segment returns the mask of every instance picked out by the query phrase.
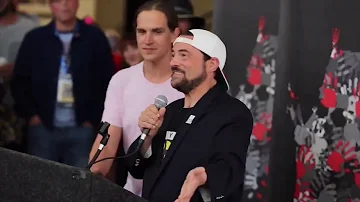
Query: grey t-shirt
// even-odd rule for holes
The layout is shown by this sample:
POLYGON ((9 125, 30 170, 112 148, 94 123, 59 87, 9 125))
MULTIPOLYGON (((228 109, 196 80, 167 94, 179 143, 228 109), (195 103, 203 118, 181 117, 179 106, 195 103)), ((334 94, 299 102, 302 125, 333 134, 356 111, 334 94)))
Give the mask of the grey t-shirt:
MULTIPOLYGON (((4 26, 0 26, 0 59, 1 65, 14 63, 20 46, 22 42, 25 35, 31 30, 37 27, 39 24, 37 17, 23 14, 19 14, 19 18, 15 24, 4 26)), ((4 99, 4 103, 11 106, 13 105, 13 101, 10 95, 9 91, 9 87, 7 82, 4 83, 3 78, 0 77, 0 81, 7 91, 4 99)))
POLYGON ((15 24, 4 26, 0 26, 0 58, 4 58, 6 61, 6 63, 14 63, 15 61, 18 50, 24 37, 27 32, 35 28, 39 25, 38 19, 35 16, 25 15, 20 14, 20 16, 15 24))

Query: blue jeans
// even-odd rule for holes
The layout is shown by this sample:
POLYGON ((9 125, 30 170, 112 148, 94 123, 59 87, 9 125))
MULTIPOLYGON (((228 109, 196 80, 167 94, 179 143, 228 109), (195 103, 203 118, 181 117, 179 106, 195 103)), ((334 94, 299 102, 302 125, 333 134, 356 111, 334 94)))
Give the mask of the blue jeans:
POLYGON ((58 128, 51 130, 47 128, 42 125, 38 125, 34 126, 29 126, 29 130, 27 144, 28 154, 39 157, 45 159, 62 163, 72 166, 84 168, 87 166, 88 162, 89 153, 94 140, 94 132, 92 128, 88 127, 80 127, 58 128))

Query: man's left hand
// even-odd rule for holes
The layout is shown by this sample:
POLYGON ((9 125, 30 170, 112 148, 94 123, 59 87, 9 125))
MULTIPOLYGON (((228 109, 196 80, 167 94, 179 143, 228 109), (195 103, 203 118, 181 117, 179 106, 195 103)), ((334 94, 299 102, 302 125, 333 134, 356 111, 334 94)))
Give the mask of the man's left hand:
POLYGON ((181 192, 178 198, 175 202, 190 202, 191 199, 195 192, 198 187, 205 184, 207 180, 207 175, 204 167, 198 167, 194 169, 190 170, 183 185, 181 189, 181 192))

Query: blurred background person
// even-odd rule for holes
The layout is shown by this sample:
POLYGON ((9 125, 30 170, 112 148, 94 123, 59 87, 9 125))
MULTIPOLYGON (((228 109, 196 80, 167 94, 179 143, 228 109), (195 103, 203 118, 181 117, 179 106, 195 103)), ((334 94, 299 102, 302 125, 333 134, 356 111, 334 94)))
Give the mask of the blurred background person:
POLYGON ((193 29, 204 29, 205 27, 205 19, 201 17, 197 16, 194 15, 194 11, 192 2, 189 0, 172 0, 173 5, 174 3, 175 8, 179 21, 179 26, 181 34, 184 34, 188 32, 188 30, 193 29))
POLYGON ((17 53, 24 36, 28 31, 38 26, 38 17, 18 11, 18 0, 0 0, 0 77, 0 146, 4 146, 8 148, 22 151, 21 144, 21 137, 24 124, 20 117, 16 116, 13 110, 13 99, 10 90, 10 81, 17 53))
POLYGON ((1 38, 0 43, 0 76, 3 78, 11 75, 18 50, 25 34, 30 30, 38 26, 38 20, 36 16, 25 14, 27 13, 18 12, 18 0, 0 0, 0 34, 1 38))
POLYGON ((32 155, 78 167, 86 167, 88 155, 95 136, 94 127, 97 128, 100 121, 108 83, 114 72, 114 65, 109 44, 103 32, 98 27, 87 24, 75 17, 79 6, 79 0, 50 0, 49 4, 53 19, 49 24, 33 30, 26 35, 18 53, 13 74, 12 89, 15 102, 15 110, 28 120, 29 128, 27 146, 27 152, 32 155))
POLYGON ((112 54, 115 67, 115 73, 121 69, 122 69, 123 63, 123 57, 121 53, 120 52, 120 43, 121 37, 119 33, 115 30, 113 29, 109 29, 104 31, 107 38, 112 51, 112 54))
POLYGON ((123 62, 124 68, 125 68, 139 64, 142 60, 143 62, 143 57, 142 57, 137 44, 136 38, 136 34, 131 32, 132 33, 127 33, 123 35, 121 41, 120 46, 120 50, 121 54, 124 58, 124 64, 123 62))

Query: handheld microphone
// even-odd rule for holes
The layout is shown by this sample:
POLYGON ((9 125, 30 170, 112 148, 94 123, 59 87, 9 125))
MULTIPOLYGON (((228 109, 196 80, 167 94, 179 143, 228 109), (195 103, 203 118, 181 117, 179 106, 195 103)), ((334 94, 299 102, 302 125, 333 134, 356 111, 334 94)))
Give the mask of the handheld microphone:
MULTIPOLYGON (((157 108, 159 111, 159 109, 167 106, 167 102, 168 102, 167 98, 163 95, 159 95, 155 98, 154 103, 154 104, 157 108)), ((146 128, 142 131, 142 133, 139 140, 138 147, 139 148, 141 147, 146 137, 150 131, 150 129, 146 128)))

